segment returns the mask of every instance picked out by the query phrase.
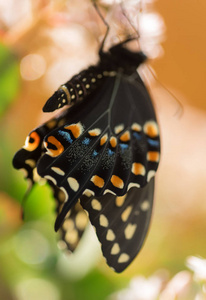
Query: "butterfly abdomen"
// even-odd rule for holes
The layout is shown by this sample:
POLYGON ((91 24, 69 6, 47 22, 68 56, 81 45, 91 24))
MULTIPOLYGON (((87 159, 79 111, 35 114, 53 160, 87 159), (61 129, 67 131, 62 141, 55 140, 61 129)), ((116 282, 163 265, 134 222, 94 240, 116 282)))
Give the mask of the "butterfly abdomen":
POLYGON ((108 77, 114 77, 118 73, 114 70, 103 70, 101 66, 91 67, 89 69, 85 70, 71 78, 71 79, 59 87, 57 91, 50 97, 43 108, 43 112, 51 112, 57 109, 61 108, 65 105, 70 105, 76 103, 85 99, 89 95, 103 84, 104 80, 108 77))

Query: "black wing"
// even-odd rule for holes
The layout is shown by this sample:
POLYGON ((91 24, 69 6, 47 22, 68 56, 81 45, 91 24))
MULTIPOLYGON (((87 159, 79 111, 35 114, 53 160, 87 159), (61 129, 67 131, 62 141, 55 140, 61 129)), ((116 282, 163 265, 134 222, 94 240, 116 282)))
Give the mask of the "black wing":
MULTIPOLYGON (((13 164, 14 168, 22 170, 29 185, 26 195, 27 196, 34 184, 40 180, 40 178, 36 171, 36 167, 38 162, 40 158, 44 153, 43 141, 45 136, 53 129, 58 127, 64 124, 67 116, 67 112, 62 112, 59 116, 52 119, 40 126, 34 130, 28 135, 26 139, 25 144, 15 155, 13 159, 13 164)), ((65 219, 60 229, 60 239, 66 243, 66 247, 71 251, 74 251, 78 244, 82 236, 87 225, 87 217, 81 206, 77 203, 71 210, 65 219)), ((48 184, 51 186, 56 203, 56 207, 57 215, 60 211, 64 200, 64 195, 62 191, 55 185, 49 180, 47 180, 48 184)))
POLYGON ((153 203, 154 187, 154 179, 153 177, 146 186, 142 188, 131 188, 126 195, 117 197, 108 193, 106 195, 99 197, 89 197, 83 196, 81 199, 81 204, 86 211, 87 209, 92 225, 96 228, 96 233, 101 244, 103 254, 106 259, 108 265, 113 268, 117 272, 121 272, 129 265, 139 252, 145 239, 148 229, 151 217, 153 203))

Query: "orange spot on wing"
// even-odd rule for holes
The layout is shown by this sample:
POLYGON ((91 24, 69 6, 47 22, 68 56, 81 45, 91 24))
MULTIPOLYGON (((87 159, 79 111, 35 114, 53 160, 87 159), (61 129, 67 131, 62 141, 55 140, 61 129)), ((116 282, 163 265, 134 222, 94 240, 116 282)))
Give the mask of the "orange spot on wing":
POLYGON ((126 142, 130 140, 130 133, 131 132, 127 131, 123 133, 120 138, 121 141, 126 142))
POLYGON ((134 173, 136 175, 143 175, 144 177, 145 173, 145 168, 142 164, 138 163, 133 163, 132 168, 132 173, 134 173))
POLYGON ((155 162, 158 162, 159 160, 159 155, 160 157, 159 152, 155 151, 149 151, 147 154, 147 160, 155 162))
POLYGON ((115 148, 117 144, 117 141, 115 137, 111 137, 110 139, 110 143, 113 148, 115 148))
POLYGON ((147 122, 144 126, 144 131, 149 137, 153 138, 157 136, 158 136, 159 132, 158 127, 156 123, 157 122, 151 121, 149 122, 147 122))
POLYGON ((100 140, 100 146, 104 145, 106 143, 108 136, 106 133, 100 140))
POLYGON ((96 129, 91 130, 88 132, 90 136, 99 136, 101 134, 101 130, 98 128, 94 128, 96 129))
POLYGON ((54 149, 48 148, 48 143, 45 143, 47 147, 48 153, 50 156, 55 157, 61 154, 64 150, 64 146, 53 136, 49 136, 47 140, 50 143, 56 147, 56 149, 54 149))
POLYGON ((70 130, 75 138, 77 138, 82 134, 83 130, 83 128, 80 122, 76 124, 72 124, 68 126, 63 127, 67 130, 70 130))
POLYGON ((96 175, 94 175, 91 179, 91 180, 94 184, 95 185, 100 188, 102 188, 104 185, 104 179, 103 179, 100 177, 96 175))
POLYGON ((33 131, 26 139, 25 144, 23 148, 27 150, 28 151, 33 151, 39 146, 40 142, 40 138, 39 134, 35 131, 33 131))
POLYGON ((111 181, 114 186, 118 188, 122 188, 121 189, 124 187, 124 183, 122 179, 119 177, 115 175, 114 174, 111 178, 111 181))

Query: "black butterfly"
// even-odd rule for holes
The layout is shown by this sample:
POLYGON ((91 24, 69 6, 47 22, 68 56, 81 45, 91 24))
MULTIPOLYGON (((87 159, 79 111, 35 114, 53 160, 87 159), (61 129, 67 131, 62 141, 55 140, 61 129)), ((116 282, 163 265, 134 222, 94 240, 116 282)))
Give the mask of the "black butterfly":
POLYGON ((146 56, 141 52, 132 52, 125 47, 131 38, 110 48, 108 52, 104 52, 101 46, 99 54, 99 63, 83 71, 61 86, 47 102, 42 110, 49 112, 62 107, 67 104, 75 104, 67 109, 56 118, 47 123, 34 130, 27 139, 26 144, 15 156, 13 161, 14 167, 18 169, 22 168, 27 170, 28 174, 26 178, 34 183, 33 170, 36 166, 39 175, 47 180, 54 190, 54 195, 57 200, 59 213, 56 220, 55 227, 56 232, 61 227, 62 237, 71 251, 75 249, 87 223, 86 217, 81 225, 79 216, 84 214, 78 203, 79 199, 83 208, 88 212, 90 221, 95 228, 99 240, 102 245, 102 250, 108 264, 117 272, 122 272, 136 256, 143 244, 149 225, 152 211, 154 188, 154 176, 159 163, 160 149, 159 131, 151 99, 136 69, 146 60, 146 56), (64 203, 62 204, 62 191, 64 195, 64 203))

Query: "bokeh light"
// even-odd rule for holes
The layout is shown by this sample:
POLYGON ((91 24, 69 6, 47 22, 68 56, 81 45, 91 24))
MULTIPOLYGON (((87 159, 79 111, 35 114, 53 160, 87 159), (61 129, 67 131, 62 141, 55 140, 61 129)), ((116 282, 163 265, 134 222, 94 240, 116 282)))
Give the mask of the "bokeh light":
POLYGON ((59 290, 58 289, 55 285, 48 281, 44 279, 36 278, 33 278, 29 279, 23 280, 17 284, 16 288, 16 292, 17 300, 29 300, 27 299, 34 300, 43 300, 47 299, 52 300, 59 300, 61 299, 59 290))
POLYGON ((40 78, 45 72, 46 68, 46 64, 45 60, 41 55, 35 54, 28 54, 27 56, 23 57, 20 63, 20 70, 22 78, 26 80, 36 80, 40 78))
POLYGON ((31 265, 39 264, 43 263, 48 257, 49 253, 50 253, 49 244, 46 238, 39 232, 35 230, 31 229, 22 229, 14 238, 14 248, 15 252, 19 259, 28 264, 33 264, 31 265))

